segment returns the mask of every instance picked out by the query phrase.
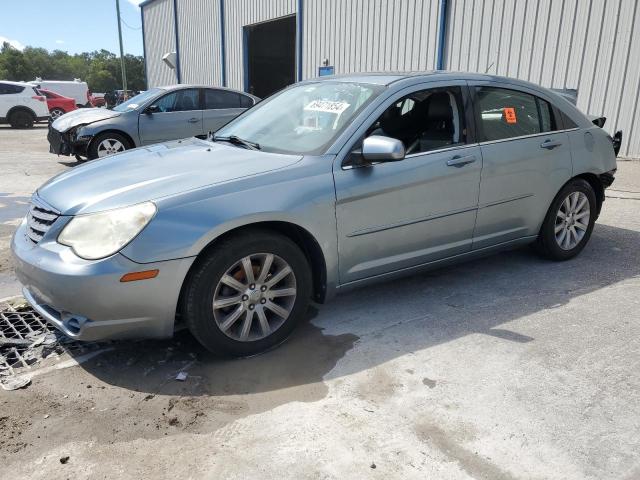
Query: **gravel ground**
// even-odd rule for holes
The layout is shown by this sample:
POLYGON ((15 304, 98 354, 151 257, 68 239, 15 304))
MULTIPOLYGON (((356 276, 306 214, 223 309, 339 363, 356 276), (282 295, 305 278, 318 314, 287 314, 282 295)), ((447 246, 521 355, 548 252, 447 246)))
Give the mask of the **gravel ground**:
MULTIPOLYGON (((79 366, 57 369, 33 378, 29 388, 0 394, 0 478, 75 478, 263 478, 544 479, 640 479, 640 321, 640 162, 620 162, 618 175, 589 244, 580 257, 565 263, 546 262, 524 249, 352 292, 309 312, 309 320, 279 349, 253 358, 229 361, 217 360, 198 346, 186 331, 169 341, 109 344, 103 353, 79 366), (178 371, 189 372, 185 382, 173 380, 178 371)), ((7 255, 10 236, 34 188, 69 165, 47 152, 45 129, 18 131, 0 128, 0 298, 18 292, 7 255)))

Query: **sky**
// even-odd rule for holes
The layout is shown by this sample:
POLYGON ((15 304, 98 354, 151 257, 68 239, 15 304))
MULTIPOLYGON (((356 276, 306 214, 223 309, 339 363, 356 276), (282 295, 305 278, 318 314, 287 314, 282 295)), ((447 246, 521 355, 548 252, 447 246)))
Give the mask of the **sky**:
MULTIPOLYGON (((119 54, 116 8, 116 0, 0 0, 0 43, 7 41, 20 50, 26 46, 40 47, 50 50, 63 50, 72 54, 103 49, 119 54)), ((125 54, 143 55, 140 9, 138 5, 143 0, 120 0, 121 17, 123 21, 122 30, 125 54)))

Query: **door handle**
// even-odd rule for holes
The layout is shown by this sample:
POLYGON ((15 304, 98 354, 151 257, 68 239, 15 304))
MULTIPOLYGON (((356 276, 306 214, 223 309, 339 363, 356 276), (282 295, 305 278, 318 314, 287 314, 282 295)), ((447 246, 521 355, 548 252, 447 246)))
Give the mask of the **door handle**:
POLYGON ((195 123, 199 121, 199 119, 194 117, 195 118, 191 118, 187 121, 190 123, 195 123))
POLYGON ((459 168, 476 161, 476 157, 474 155, 464 156, 459 156, 457 155, 447 161, 447 165, 449 166, 453 166, 459 168))
POLYGON ((562 143, 558 141, 554 141, 550 139, 546 139, 540 146, 542 148, 551 150, 552 149, 558 147, 562 145, 562 143))

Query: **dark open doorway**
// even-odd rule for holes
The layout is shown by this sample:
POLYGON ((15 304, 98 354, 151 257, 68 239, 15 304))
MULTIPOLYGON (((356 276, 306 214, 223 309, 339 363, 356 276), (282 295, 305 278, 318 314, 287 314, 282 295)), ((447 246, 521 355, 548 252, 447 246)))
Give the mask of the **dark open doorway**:
POLYGON ((295 15, 244 27, 245 57, 245 90, 250 93, 259 97, 264 98, 281 89, 295 82, 295 53, 296 19, 295 15))

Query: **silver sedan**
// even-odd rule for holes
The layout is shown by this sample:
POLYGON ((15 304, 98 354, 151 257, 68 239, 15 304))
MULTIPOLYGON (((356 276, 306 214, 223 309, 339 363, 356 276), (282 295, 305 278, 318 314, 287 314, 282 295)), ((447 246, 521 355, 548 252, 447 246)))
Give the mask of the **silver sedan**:
POLYGON ((60 155, 73 155, 80 159, 95 159, 121 152, 133 148, 165 141, 196 136, 204 137, 211 131, 215 131, 260 100, 248 94, 229 89, 182 84, 178 85, 150 89, 109 110, 103 108, 79 109, 59 117, 49 127, 48 139, 51 152, 60 155))
POLYGON ((236 356, 253 354, 283 342, 303 316, 310 300, 323 303, 340 291, 526 244, 552 260, 575 258, 587 244, 604 201, 604 189, 612 183, 621 134, 612 137, 563 97, 536 85, 512 79, 485 75, 438 72, 425 74, 378 74, 323 78, 299 83, 258 104, 222 128, 210 141, 191 139, 144 147, 87 164, 52 179, 33 195, 30 211, 14 235, 12 246, 25 297, 42 316, 69 336, 81 340, 130 337, 166 337, 172 335, 176 318, 182 319, 197 339, 211 351, 236 356))

